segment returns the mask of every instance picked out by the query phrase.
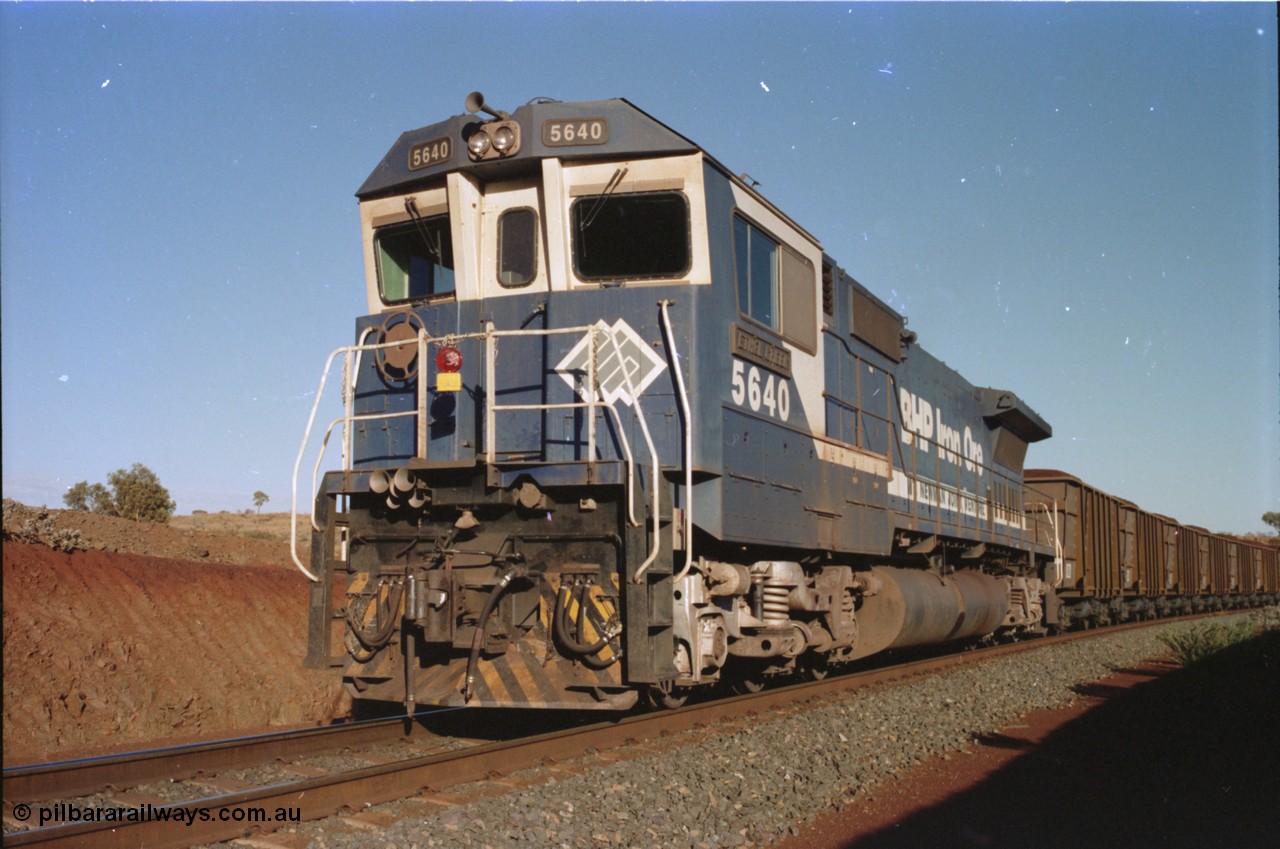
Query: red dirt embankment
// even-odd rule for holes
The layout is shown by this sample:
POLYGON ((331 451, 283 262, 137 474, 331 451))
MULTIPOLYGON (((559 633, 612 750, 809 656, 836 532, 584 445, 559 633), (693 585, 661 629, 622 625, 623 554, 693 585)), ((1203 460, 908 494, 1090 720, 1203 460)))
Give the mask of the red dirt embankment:
POLYGON ((194 562, 107 551, 57 552, 43 545, 6 541, 3 545, 3 742, 5 763, 61 758, 72 752, 116 749, 148 741, 220 735, 322 721, 345 711, 338 674, 304 669, 308 580, 285 566, 194 562))

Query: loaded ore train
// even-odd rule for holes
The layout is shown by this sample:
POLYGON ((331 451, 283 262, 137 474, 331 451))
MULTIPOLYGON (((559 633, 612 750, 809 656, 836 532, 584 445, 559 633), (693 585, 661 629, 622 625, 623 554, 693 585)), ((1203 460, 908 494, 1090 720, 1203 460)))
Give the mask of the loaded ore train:
POLYGON ((294 504, 308 445, 339 435, 342 466, 322 474, 323 448, 314 468, 310 570, 294 550, 296 564, 312 578, 308 665, 341 669, 354 698, 422 704, 625 710, 643 698, 667 708, 712 684, 752 690, 774 676, 826 674, 832 667, 893 648, 1074 627, 1203 608, 1273 603, 1280 588, 1276 549, 1233 541, 1147 513, 1065 474, 1023 470, 1028 445, 1051 436, 1050 425, 1014 392, 974 386, 923 348, 898 313, 839 267, 810 233, 696 144, 623 99, 567 103, 539 98, 507 114, 472 93, 462 114, 402 135, 358 191, 369 314, 356 319, 355 342, 330 357, 295 468, 294 504), (321 436, 315 424, 327 376, 340 361, 342 412, 321 436))

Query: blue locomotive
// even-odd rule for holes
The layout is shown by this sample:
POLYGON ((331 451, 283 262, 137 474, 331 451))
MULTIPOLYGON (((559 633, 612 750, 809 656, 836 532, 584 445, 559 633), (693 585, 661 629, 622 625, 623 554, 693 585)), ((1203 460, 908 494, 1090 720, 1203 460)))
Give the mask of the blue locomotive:
POLYGON ((1053 591, 1054 548, 1036 540, 1022 481, 1027 445, 1050 436, 1050 426, 1013 392, 976 387, 921 348, 902 317, 841 269, 811 234, 696 144, 623 99, 570 103, 539 99, 507 114, 472 93, 463 114, 402 135, 359 190, 369 314, 356 320, 355 344, 341 349, 343 414, 328 429, 342 441, 342 467, 313 476, 309 665, 341 668, 353 697, 419 704, 629 709, 641 696, 668 707, 710 684, 752 689, 776 675, 823 675, 834 665, 891 648, 1043 628, 1053 591))

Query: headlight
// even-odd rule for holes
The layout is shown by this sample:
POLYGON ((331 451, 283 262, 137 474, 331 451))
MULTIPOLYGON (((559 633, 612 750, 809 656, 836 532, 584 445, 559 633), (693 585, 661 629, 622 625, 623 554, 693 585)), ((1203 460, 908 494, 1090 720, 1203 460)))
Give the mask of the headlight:
POLYGON ((505 120, 478 125, 471 125, 465 130, 471 133, 466 139, 471 161, 480 161, 511 157, 519 153, 521 145, 521 133, 519 123, 513 120, 505 120))
POLYGON ((477 130, 468 141, 468 147, 472 157, 477 158, 483 157, 490 149, 492 141, 488 133, 483 130, 477 130))
POLYGON ((516 141, 516 137, 514 132, 510 126, 503 125, 499 127, 494 134, 493 141, 493 146, 500 154, 504 154, 512 148, 516 141))

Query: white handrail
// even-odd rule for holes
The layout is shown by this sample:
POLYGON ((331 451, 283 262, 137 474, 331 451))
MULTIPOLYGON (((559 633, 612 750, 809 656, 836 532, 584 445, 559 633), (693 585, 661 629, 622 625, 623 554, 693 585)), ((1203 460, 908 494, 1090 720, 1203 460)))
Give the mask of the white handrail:
MULTIPOLYGON (((590 389, 590 400, 594 402, 599 391, 597 378, 598 372, 598 356, 597 339, 598 329, 593 325, 589 335, 587 371, 587 385, 590 389)), ((587 459, 589 463, 595 461, 595 417, 593 409, 587 417, 588 441, 587 459)))
POLYGON ((491 465, 495 462, 496 454, 496 415, 495 417, 497 339, 492 322, 487 322, 484 339, 485 349, 485 385, 486 389, 485 410, 485 440, 486 462, 491 465))
MULTIPOLYGON (((340 423, 347 427, 351 422, 362 421, 370 421, 415 416, 417 411, 402 411, 398 412, 382 412, 363 414, 337 418, 331 421, 322 440, 321 448, 317 456, 312 478, 312 488, 313 498, 318 486, 321 466, 329 439, 335 426, 340 423)), ((314 530, 318 532, 322 530, 315 522, 314 513, 311 524, 314 530)), ((350 465, 344 465, 342 471, 350 470, 350 465)))
MULTIPOLYGON (((317 583, 320 579, 302 563, 297 551, 297 485, 300 469, 334 360, 340 355, 349 356, 353 351, 358 354, 354 367, 358 371, 363 352, 403 344, 399 342, 388 342, 369 345, 364 342, 372 332, 372 328, 366 328, 357 345, 340 347, 331 352, 326 361, 308 420, 295 462, 292 478, 291 504, 290 552, 294 565, 310 580, 317 583)), ((347 385, 349 375, 344 375, 344 415, 341 420, 345 423, 355 420, 350 412, 353 402, 356 380, 350 380, 350 389, 347 385)), ((350 457, 344 456, 344 470, 349 465, 350 457)), ((349 433, 344 431, 344 443, 349 439, 349 433)), ((314 502, 315 491, 313 481, 312 502, 314 502)), ((310 523, 315 527, 314 514, 310 523)), ((348 453, 344 445, 344 455, 348 453)))
POLYGON ((343 435, 343 469, 350 469, 353 447, 351 440, 350 424, 354 413, 354 402, 363 355, 365 342, 374 332, 374 327, 367 327, 361 334, 357 342, 354 365, 351 364, 351 350, 346 351, 344 367, 350 367, 349 371, 345 372, 343 388, 345 417, 343 435))
POLYGON ((673 577, 673 582, 677 582, 685 577, 691 569, 693 560, 693 495, 692 474, 693 470, 692 443, 693 425, 688 397, 680 365, 680 358, 677 350, 668 312, 669 300, 660 301, 661 314, 669 348, 684 421, 684 459, 685 471, 684 516, 685 520, 684 539, 686 554, 685 563, 681 571, 673 577))
POLYGON ((428 444, 427 399, 429 394, 427 382, 424 378, 427 359, 428 343, 428 337, 425 328, 420 328, 417 339, 418 345, 417 361, 418 365, 418 375, 416 395, 417 418, 416 427, 416 456, 425 460, 427 456, 428 444))
MULTIPOLYGON (((657 558, 660 546, 659 509, 660 460, 653 443, 641 405, 639 395, 635 390, 630 371, 627 367, 615 334, 609 331, 608 336, 619 362, 624 381, 651 458, 651 487, 653 530, 653 540, 649 556, 637 570, 632 582, 638 583, 643 575, 657 558)), ((632 479, 629 476, 627 485, 629 489, 633 488, 632 479)), ((593 385, 593 393, 599 389, 593 385)))
POLYGON ((1028 506, 1034 509, 1038 509, 1044 513, 1049 521, 1053 539, 1056 579, 1052 586, 1059 587, 1064 579, 1064 559, 1063 546, 1059 535, 1057 503, 1055 499, 1052 504, 1052 513, 1048 504, 1041 502, 1035 502, 1028 506))
POLYGON ((297 553, 297 483, 298 475, 318 409, 334 358, 340 353, 346 353, 346 347, 333 350, 326 362, 320 382, 295 463, 292 479, 291 504, 291 557, 296 567, 311 581, 318 582, 319 578, 303 565, 297 553))
MULTIPOLYGON (((588 409, 588 462, 595 462, 595 408, 602 407, 612 414, 627 469, 626 481, 628 518, 631 527, 640 526, 635 513, 634 493, 635 461, 620 413, 603 396, 596 384, 596 335, 606 332, 620 362, 624 363, 622 370, 652 461, 652 485, 654 524, 653 551, 637 573, 638 579, 656 558, 660 542, 657 517, 659 506, 658 491, 660 462, 631 378, 615 336, 597 325, 558 328, 498 331, 490 321, 483 331, 447 336, 448 344, 469 339, 482 339, 485 346, 486 419, 485 423, 486 459, 490 464, 496 461, 496 416, 498 412, 518 410, 588 409), (588 400, 568 403, 500 405, 496 403, 496 377, 497 339, 507 336, 547 336, 567 333, 588 333, 591 338, 587 370, 588 400)), ((351 425, 355 422, 417 416, 416 441, 419 455, 425 457, 425 350, 432 340, 422 328, 418 333, 419 381, 415 410, 355 414, 354 399, 364 352, 404 345, 404 340, 367 344, 366 340, 375 331, 371 326, 363 331, 357 344, 336 348, 326 361, 294 466, 292 481, 290 551, 295 566, 312 581, 320 581, 302 562, 297 551, 297 492, 298 478, 334 360, 341 354, 344 358, 343 393, 343 415, 332 420, 324 432, 312 475, 312 503, 318 490, 322 463, 334 429, 340 422, 343 426, 342 451, 342 471, 350 471, 354 449, 351 425)), ((315 532, 323 531, 316 523, 313 509, 310 523, 315 532)), ((682 398, 685 408, 687 416, 687 399, 682 398)))

